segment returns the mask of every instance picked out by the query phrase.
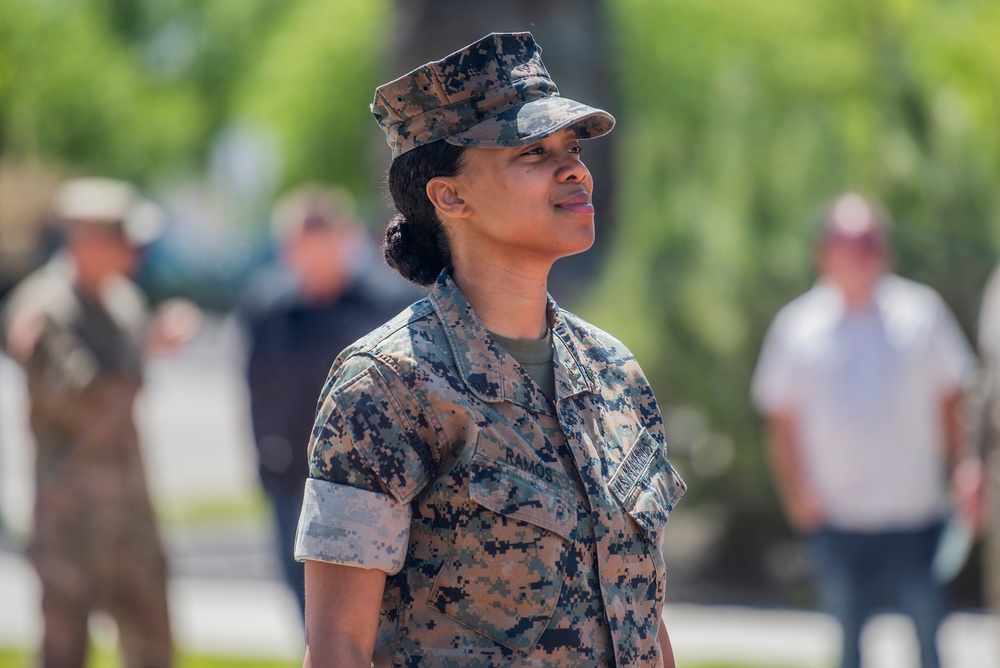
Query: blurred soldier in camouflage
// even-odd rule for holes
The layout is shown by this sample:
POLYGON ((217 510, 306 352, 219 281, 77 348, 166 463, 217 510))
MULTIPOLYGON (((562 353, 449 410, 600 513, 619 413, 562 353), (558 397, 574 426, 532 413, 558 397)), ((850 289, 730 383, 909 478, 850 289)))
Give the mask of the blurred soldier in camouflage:
POLYGON ((580 157, 582 140, 605 135, 615 124, 609 113, 559 96, 530 33, 496 33, 377 89, 372 109, 393 151, 387 184, 399 212, 386 229, 384 256, 405 278, 430 288, 428 296, 340 354, 323 391, 311 443, 311 465, 296 544, 296 555, 306 561, 306 666, 392 666, 674 667, 674 659, 662 615, 667 586, 662 546, 667 520, 685 487, 667 460, 661 412, 632 353, 613 337, 558 307, 546 292, 553 262, 589 249, 595 237, 592 177, 580 157))
MULTIPOLYGON (((132 409, 140 386, 143 347, 153 339, 160 344, 175 344, 179 329, 166 325, 150 327, 144 295, 126 276, 137 267, 137 245, 150 241, 160 230, 160 212, 126 183, 102 179, 81 179, 65 183, 55 197, 54 212, 65 232, 65 248, 13 290, 0 314, 0 331, 7 350, 26 370, 30 403, 30 422, 37 444, 35 515, 29 557, 41 580, 44 629, 40 664, 48 668, 76 668, 86 663, 89 613, 105 609, 117 623, 124 663, 129 668, 170 666, 173 660, 166 594, 166 564, 147 491, 132 409)), ((178 319, 165 316, 159 323, 178 319)))

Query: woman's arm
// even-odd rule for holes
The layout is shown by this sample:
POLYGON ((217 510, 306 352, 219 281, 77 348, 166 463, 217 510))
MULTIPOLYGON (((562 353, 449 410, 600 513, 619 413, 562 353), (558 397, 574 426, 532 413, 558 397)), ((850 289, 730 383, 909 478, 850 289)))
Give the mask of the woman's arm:
POLYGON ((331 564, 307 559, 305 564, 306 626, 306 647, 303 668, 345 667, 371 668, 386 576, 384 571, 331 564))

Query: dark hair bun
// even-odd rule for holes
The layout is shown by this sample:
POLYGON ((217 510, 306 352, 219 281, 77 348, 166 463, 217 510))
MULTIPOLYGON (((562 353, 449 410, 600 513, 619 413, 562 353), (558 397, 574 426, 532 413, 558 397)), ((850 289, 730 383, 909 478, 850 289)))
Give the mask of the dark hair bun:
POLYGON ((397 157, 390 165, 387 177, 389 194, 398 212, 392 219, 386 229, 382 252, 387 263, 409 281, 424 286, 432 284, 444 268, 451 266, 451 256, 447 236, 433 205, 427 197, 426 186, 430 179, 439 176, 452 176, 458 172, 464 148, 438 141, 420 146, 397 157))
POLYGON ((439 236, 432 227, 417 225, 409 221, 401 214, 396 214, 387 226, 382 249, 383 256, 388 264, 407 280, 420 285, 430 285, 435 281, 445 265, 441 262, 435 262, 437 258, 447 257, 447 250, 440 247, 439 236))

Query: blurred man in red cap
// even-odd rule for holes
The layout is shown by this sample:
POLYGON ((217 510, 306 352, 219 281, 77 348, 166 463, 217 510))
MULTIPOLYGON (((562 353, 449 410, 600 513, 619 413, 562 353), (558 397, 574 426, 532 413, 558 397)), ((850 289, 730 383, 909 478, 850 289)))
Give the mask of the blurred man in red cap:
POLYGON ((806 538, 816 562, 820 599, 843 628, 843 668, 860 666, 860 636, 864 622, 886 599, 913 619, 919 641, 922 668, 939 668, 936 633, 946 613, 943 584, 932 576, 945 519, 952 513, 972 515, 974 500, 966 472, 975 468, 963 427, 963 390, 973 366, 969 345, 942 298, 930 288, 891 274, 887 216, 875 202, 850 192, 835 199, 825 210, 814 254, 820 278, 813 288, 780 310, 768 332, 753 381, 754 400, 767 419, 771 461, 777 489, 790 524, 806 538))

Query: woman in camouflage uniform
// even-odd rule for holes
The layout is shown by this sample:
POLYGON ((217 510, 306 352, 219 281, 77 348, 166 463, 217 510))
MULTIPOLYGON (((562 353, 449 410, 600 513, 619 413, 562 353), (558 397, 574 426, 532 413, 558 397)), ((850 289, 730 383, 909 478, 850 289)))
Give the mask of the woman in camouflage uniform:
POLYGON ((614 338, 558 307, 546 293, 547 274, 556 259, 587 250, 595 239, 591 176, 581 160, 581 141, 610 132, 615 119, 603 111, 558 96, 530 34, 494 34, 377 89, 372 109, 393 151, 388 187, 399 213, 386 229, 385 259, 407 279, 431 287, 428 297, 344 351, 335 362, 322 396, 311 443, 311 468, 296 545, 297 557, 306 561, 307 666, 446 666, 674 666, 670 643, 661 619, 665 587, 661 543, 665 522, 685 487, 666 459, 661 416, 647 382, 630 352, 614 338))

